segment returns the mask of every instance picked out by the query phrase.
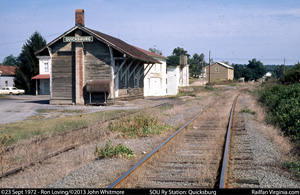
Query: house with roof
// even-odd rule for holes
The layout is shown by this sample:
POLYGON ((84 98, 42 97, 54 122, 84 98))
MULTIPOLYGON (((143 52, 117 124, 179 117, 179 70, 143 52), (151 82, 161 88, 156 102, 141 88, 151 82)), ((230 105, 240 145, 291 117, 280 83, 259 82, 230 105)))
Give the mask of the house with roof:
POLYGON ((2 88, 8 86, 14 86, 14 80, 15 76, 16 66, 12 66, 0 65, 0 88, 2 88))
POLYGON ((116 98, 135 98, 144 96, 144 77, 148 75, 145 69, 145 64, 153 66, 153 64, 160 64, 161 62, 146 54, 135 47, 119 39, 95 30, 85 27, 84 10, 78 8, 75 12, 75 26, 70 29, 46 45, 46 46, 35 52, 36 56, 41 59, 48 58, 51 65, 50 72, 50 104, 74 104, 81 105, 89 103, 99 103, 97 102, 113 103, 116 98))
POLYGON ((206 77, 209 81, 210 82, 220 80, 233 80, 234 78, 234 68, 231 66, 221 62, 216 62, 206 67, 206 77))
POLYGON ((36 95, 50 95, 50 80, 51 64, 51 60, 50 56, 38 56, 39 62, 39 74, 31 78, 36 81, 36 95))

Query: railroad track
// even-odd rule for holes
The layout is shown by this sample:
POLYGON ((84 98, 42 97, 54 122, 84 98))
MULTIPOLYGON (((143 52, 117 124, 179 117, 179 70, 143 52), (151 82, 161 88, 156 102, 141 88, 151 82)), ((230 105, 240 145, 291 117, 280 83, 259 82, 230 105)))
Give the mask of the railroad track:
POLYGON ((227 171, 222 171, 222 167, 227 169, 228 161, 227 156, 230 144, 223 143, 230 138, 230 132, 227 139, 227 129, 230 129, 233 113, 235 101, 239 95, 235 94, 230 96, 222 97, 217 101, 204 109, 158 147, 113 183, 107 188, 212 188, 219 187, 224 188, 227 180, 226 176, 221 175, 221 172, 227 173, 227 171), (223 149, 225 145, 228 149, 223 149))
POLYGON ((249 140, 249 136, 246 128, 244 119, 239 113, 235 113, 234 120, 235 120, 232 127, 231 135, 230 154, 228 158, 228 163, 229 165, 227 173, 227 179, 225 185, 226 188, 260 188, 260 184, 259 180, 256 175, 256 170, 259 170, 261 165, 255 163, 254 159, 254 155, 251 147, 251 143, 249 140))

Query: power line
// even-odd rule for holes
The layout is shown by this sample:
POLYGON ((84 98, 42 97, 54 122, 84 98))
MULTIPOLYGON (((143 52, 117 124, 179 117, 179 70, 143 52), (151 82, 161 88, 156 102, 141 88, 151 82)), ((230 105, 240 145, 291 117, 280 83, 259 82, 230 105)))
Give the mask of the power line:
MULTIPOLYGON (((0 43, 0 45, 7 45, 20 43, 24 43, 28 40, 17 40, 19 41, 8 42, 0 43)), ((46 38, 59 35, 64 33, 54 33, 56 34, 52 34, 44 36, 44 38, 46 38)))

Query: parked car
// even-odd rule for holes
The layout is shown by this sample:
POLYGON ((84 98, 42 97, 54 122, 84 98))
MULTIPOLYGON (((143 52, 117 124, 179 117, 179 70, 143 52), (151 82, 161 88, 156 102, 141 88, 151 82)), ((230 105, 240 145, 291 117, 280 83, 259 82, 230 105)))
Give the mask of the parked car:
POLYGON ((2 87, 4 88, 0 89, 0 94, 15 95, 17 95, 25 93, 25 90, 21 89, 17 89, 16 87, 2 87))

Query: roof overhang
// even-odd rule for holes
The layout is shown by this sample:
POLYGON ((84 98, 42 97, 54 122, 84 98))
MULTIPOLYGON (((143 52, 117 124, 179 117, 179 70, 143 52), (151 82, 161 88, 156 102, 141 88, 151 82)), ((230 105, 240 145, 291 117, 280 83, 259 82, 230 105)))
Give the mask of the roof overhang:
POLYGON ((32 80, 37 79, 50 79, 50 74, 41 74, 37 75, 33 77, 32 76, 32 80))

